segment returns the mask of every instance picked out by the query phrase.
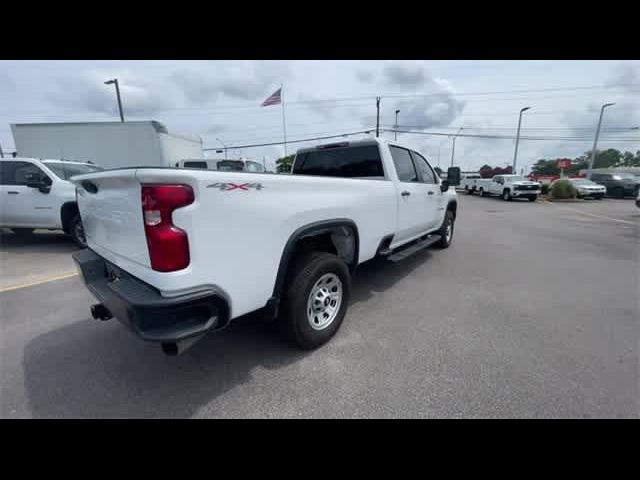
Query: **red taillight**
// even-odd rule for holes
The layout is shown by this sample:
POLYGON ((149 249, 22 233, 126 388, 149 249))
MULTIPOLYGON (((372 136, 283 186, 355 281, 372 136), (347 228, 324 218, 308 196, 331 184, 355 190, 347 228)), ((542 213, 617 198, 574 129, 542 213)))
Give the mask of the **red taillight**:
POLYGON ((190 262, 188 239, 186 232, 172 224, 172 212, 176 209, 194 203, 194 194, 192 188, 187 185, 159 185, 142 185, 142 206, 145 231, 152 270, 164 272, 174 271, 186 268, 190 262))

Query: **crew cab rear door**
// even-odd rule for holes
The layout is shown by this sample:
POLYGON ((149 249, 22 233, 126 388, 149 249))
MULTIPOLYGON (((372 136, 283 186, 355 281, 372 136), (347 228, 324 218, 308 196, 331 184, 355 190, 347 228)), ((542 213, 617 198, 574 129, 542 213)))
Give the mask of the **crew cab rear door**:
POLYGON ((426 230, 430 221, 429 214, 427 210, 427 197, 430 186, 421 182, 409 150, 397 146, 389 145, 398 180, 398 212, 396 233, 394 237, 394 244, 403 242, 417 236, 426 230))

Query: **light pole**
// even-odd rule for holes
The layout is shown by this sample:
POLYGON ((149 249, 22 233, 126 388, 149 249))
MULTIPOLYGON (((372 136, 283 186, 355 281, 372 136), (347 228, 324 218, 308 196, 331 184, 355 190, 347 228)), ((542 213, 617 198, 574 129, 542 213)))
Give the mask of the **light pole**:
POLYGON ((398 141, 397 140, 398 119, 398 115, 400 111, 401 110, 397 109, 395 111, 395 127, 396 133, 395 131, 395 136, 394 140, 398 141))
POLYGON ((592 149, 591 156, 589 164, 589 170, 592 170, 594 165, 596 153, 596 149, 599 136, 604 112, 605 108, 611 106, 615 105, 615 103, 605 103, 601 108, 596 132, 592 149))
POLYGON ((513 162, 512 171, 513 174, 517 174, 516 168, 518 148, 519 143, 520 131, 521 127, 522 115, 525 111, 529 110, 532 107, 525 107, 520 110, 517 131, 515 147, 514 154, 513 162))
POLYGON ((453 167, 454 166, 454 162, 455 146, 457 136, 458 136, 463 129, 463 127, 460 127, 459 131, 453 137, 452 153, 451 158, 451 167, 453 167))
POLYGON ((227 148, 225 144, 218 138, 216 138, 217 141, 223 145, 224 149, 225 157, 225 161, 227 158, 227 148))
POLYGON ((124 122, 124 118, 122 105, 120 93, 118 80, 116 79, 110 79, 112 80, 105 81, 104 84, 106 85, 115 84, 117 99, 120 117, 121 118, 121 122, 124 122))

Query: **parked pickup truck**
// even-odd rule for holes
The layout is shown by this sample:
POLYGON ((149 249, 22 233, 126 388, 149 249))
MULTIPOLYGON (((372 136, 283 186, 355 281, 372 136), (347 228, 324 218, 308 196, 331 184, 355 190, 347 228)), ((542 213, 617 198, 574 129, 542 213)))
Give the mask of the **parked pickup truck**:
POLYGON ((100 303, 91 308, 95 319, 119 318, 144 340, 160 342, 166 355, 178 354, 209 331, 222 329, 234 318, 259 309, 279 322, 285 334, 301 348, 316 348, 331 338, 338 329, 348 309, 352 275, 359 264, 381 254, 396 262, 431 243, 446 249, 452 242, 457 209, 455 187, 459 182, 459 168, 449 169, 447 182, 439 179, 423 155, 397 144, 373 138, 298 150, 290 175, 165 168, 128 168, 75 177, 79 205, 89 248, 73 255, 84 282, 100 303))
POLYGON ((86 247, 83 227, 76 202, 76 187, 68 181, 70 176, 103 170, 94 164, 55 160, 43 160, 32 158, 14 158, 0 160, 0 227, 10 228, 15 234, 24 237, 31 235, 34 229, 59 229, 70 235, 80 247, 86 247))
POLYGON ((477 185, 478 181, 482 179, 481 175, 478 173, 462 173, 461 186, 467 194, 474 194, 477 190, 477 185))
POLYGON ((492 195, 499 195, 504 201, 509 201, 515 198, 526 198, 530 201, 535 201, 541 193, 541 187, 539 183, 527 180, 523 177, 518 175, 497 175, 489 179, 481 179, 476 181, 477 190, 481 196, 492 195))

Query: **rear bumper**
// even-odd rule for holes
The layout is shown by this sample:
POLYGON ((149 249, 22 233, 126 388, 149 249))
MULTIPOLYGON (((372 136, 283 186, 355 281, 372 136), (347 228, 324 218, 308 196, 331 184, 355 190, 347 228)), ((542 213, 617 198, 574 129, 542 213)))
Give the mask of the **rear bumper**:
POLYGON ((226 324, 228 311, 225 299, 210 288, 171 298, 163 297, 158 290, 112 264, 89 249, 76 252, 72 255, 84 282, 91 293, 120 321, 145 341, 160 342, 174 342, 201 335, 212 329, 220 328, 226 324))

